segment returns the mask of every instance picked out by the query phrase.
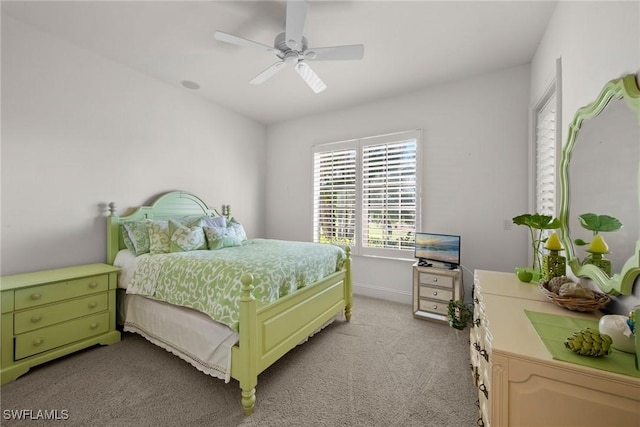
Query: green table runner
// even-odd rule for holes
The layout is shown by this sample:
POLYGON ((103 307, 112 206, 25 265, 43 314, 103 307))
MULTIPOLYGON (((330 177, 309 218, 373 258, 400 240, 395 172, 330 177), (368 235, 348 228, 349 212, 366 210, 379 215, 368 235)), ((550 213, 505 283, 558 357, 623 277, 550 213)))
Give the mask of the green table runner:
POLYGON ((640 370, 635 369, 635 355, 612 349, 611 354, 601 357, 594 357, 582 356, 571 351, 564 346, 564 341, 576 331, 588 327, 598 330, 598 320, 583 319, 525 310, 527 316, 554 359, 635 377, 640 377, 640 370))

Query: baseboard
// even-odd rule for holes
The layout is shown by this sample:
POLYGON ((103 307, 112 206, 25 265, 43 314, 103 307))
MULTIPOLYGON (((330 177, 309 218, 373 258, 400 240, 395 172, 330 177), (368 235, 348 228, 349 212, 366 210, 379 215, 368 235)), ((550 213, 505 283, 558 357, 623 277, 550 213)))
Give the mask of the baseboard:
POLYGON ((402 291, 386 288, 378 287, 360 283, 353 283, 353 294, 362 295, 375 298, 397 302, 412 305, 412 295, 410 292, 402 291))

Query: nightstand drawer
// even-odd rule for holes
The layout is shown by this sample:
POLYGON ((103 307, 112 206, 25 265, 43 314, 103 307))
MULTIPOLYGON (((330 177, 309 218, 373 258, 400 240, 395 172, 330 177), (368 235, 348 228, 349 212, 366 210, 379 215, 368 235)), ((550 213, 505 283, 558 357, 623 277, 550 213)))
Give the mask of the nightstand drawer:
POLYGON ((444 301, 446 303, 453 299, 453 289, 446 289, 433 287, 423 286, 421 285, 419 288, 419 296, 422 298, 428 298, 436 300, 444 301))
POLYGON ((106 292, 52 305, 42 306, 24 311, 15 313, 14 316, 14 333, 19 334, 59 323, 76 318, 100 312, 108 309, 108 294, 106 292))
POLYGON ((108 275, 100 275, 44 285, 21 289, 15 291, 15 310, 33 307, 49 303, 84 295, 107 291, 108 289, 108 275))
POLYGON ((423 311, 427 311, 444 315, 446 316, 448 311, 447 303, 443 302, 424 299, 419 299, 419 310, 423 311))
POLYGON ((109 312, 105 312, 97 315, 88 316, 62 323, 19 335, 15 337, 15 359, 18 360, 24 358, 96 335, 104 333, 109 330, 109 312))
POLYGON ((419 279, 420 284, 429 285, 433 285, 443 287, 448 287, 453 288, 453 277, 443 275, 439 275, 420 272, 419 279))

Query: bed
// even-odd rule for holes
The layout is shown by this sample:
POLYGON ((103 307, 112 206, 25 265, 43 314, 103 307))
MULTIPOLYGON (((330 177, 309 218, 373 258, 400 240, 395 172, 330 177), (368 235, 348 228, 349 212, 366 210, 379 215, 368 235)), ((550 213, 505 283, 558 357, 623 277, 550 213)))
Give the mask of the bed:
MULTIPOLYGON (((315 260, 314 254, 330 245, 296 242, 270 241, 266 239, 250 239, 239 247, 232 245, 219 250, 198 250, 190 252, 197 263, 185 268, 181 280, 186 283, 195 271, 206 271, 209 277, 223 278, 215 267, 209 267, 206 257, 225 258, 234 252, 243 253, 246 258, 255 259, 255 271, 251 271, 254 265, 235 268, 227 275, 233 288, 224 288, 231 294, 234 315, 229 317, 226 308, 210 304, 213 308, 202 308, 202 298, 189 296, 181 288, 180 297, 160 298, 162 290, 173 286, 165 277, 180 273, 179 268, 168 273, 175 257, 187 258, 185 254, 133 254, 130 241, 125 243, 123 228, 129 230, 136 224, 179 218, 183 220, 202 218, 213 221, 222 218, 232 222, 228 206, 223 208, 222 214, 210 208, 196 195, 182 191, 165 193, 148 206, 140 206, 127 215, 117 216, 114 202, 110 203, 107 221, 107 263, 120 267, 118 298, 118 316, 125 331, 135 332, 191 364, 206 374, 228 381, 232 378, 238 381, 241 391, 241 404, 246 415, 252 415, 255 404, 257 376, 289 351, 341 315, 347 323, 351 319, 352 306, 351 261, 349 248, 341 249, 342 258, 333 269, 320 276, 297 273, 295 284, 291 284, 282 292, 282 284, 275 284, 283 295, 271 295, 265 282, 282 280, 265 274, 258 254, 282 251, 282 261, 293 259, 302 262, 306 259, 315 260), (151 271, 153 266, 158 267, 154 280, 141 278, 143 272, 151 271), (313 282, 300 285, 302 279, 313 282), (293 253, 300 248, 300 254, 293 253)), ((325 256, 318 252, 317 263, 325 256)), ((192 289, 191 283, 187 283, 186 288, 192 289)))

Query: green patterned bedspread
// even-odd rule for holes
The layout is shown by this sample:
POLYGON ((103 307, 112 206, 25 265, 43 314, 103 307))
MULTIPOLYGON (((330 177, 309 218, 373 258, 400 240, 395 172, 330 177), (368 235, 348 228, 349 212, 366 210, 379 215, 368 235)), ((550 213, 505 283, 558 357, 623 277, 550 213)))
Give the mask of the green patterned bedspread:
POLYGON ((142 295, 173 304, 198 310, 233 329, 238 330, 241 277, 248 273, 253 275, 254 297, 263 302, 272 302, 301 288, 317 281, 341 269, 345 259, 345 252, 340 248, 333 245, 265 239, 252 239, 242 246, 213 250, 202 250, 161 254, 146 254, 139 257, 135 271, 127 288, 127 293, 142 295))

